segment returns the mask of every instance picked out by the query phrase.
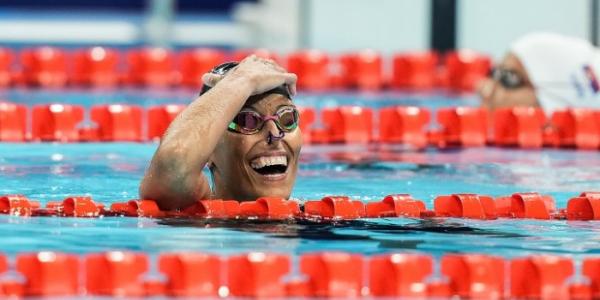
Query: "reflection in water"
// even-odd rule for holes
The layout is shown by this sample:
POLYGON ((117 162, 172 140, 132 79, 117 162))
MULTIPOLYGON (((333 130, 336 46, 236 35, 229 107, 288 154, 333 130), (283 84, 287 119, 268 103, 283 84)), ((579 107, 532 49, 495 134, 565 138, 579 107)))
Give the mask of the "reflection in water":
POLYGON ((273 220, 234 220, 212 219, 170 218, 158 220, 158 224, 176 227, 219 228, 251 233, 259 233, 269 237, 287 239, 321 241, 365 241, 378 242, 379 248, 392 249, 415 249, 422 243, 430 242, 430 240, 414 238, 405 240, 397 239, 403 235, 417 235, 421 233, 431 233, 467 236, 479 236, 489 238, 523 238, 528 236, 520 234, 475 228, 445 220, 402 219, 409 222, 405 224, 399 224, 396 219, 386 223, 386 219, 379 219, 375 221, 365 220, 343 220, 339 221, 319 220, 287 220, 283 221, 273 220), (394 240, 382 238, 390 235, 396 236, 394 240))

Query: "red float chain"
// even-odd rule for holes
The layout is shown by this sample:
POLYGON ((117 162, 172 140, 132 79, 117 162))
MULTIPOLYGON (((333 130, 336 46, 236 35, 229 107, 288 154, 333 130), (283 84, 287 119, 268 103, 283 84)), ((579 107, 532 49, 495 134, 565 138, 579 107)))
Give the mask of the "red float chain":
POLYGON ((201 76, 215 66, 226 61, 239 61, 248 55, 253 54, 274 60, 299 76, 298 87, 305 90, 320 91, 340 88, 376 91, 388 88, 415 90, 429 90, 442 87, 456 91, 472 91, 477 81, 487 76, 491 65, 489 57, 466 50, 462 50, 442 56, 432 51, 397 53, 390 57, 392 68, 391 75, 383 71, 388 59, 372 49, 345 53, 336 56, 317 50, 307 50, 299 51, 283 56, 264 49, 241 49, 230 52, 209 48, 185 49, 177 52, 167 48, 134 48, 124 51, 106 47, 92 47, 72 51, 55 47, 38 47, 24 49, 17 55, 10 48, 0 48, 0 87, 20 85, 24 86, 55 87, 75 86, 86 87, 113 87, 121 85, 164 87, 179 85, 197 88, 201 85, 201 76), (12 69, 18 55, 18 70, 12 69))
POLYGON ((119 84, 120 78, 117 73, 119 65, 119 54, 117 50, 103 47, 92 47, 92 48, 76 50, 73 55, 73 72, 71 75, 71 83, 78 86, 82 86, 108 88, 115 86, 119 84))
POLYGON ((581 273, 576 275, 572 258, 553 255, 536 255, 506 259, 496 256, 477 254, 446 254, 437 262, 430 255, 415 253, 393 253, 370 256, 339 252, 319 252, 300 255, 298 273, 292 272, 290 255, 256 252, 223 257, 213 254, 188 252, 180 253, 165 253, 158 256, 155 270, 150 270, 150 257, 142 253, 113 251, 82 256, 55 252, 42 252, 16 255, 14 266, 8 263, 5 256, 0 255, 0 274, 14 270, 23 276, 23 280, 4 276, 0 278, 0 296, 119 296, 128 297, 151 296, 214 297, 417 297, 457 297, 484 299, 520 298, 535 299, 595 299, 600 297, 600 257, 583 258, 581 273))
POLYGON ((437 71, 440 57, 436 52, 417 52, 415 53, 411 53, 395 54, 393 57, 393 74, 391 84, 393 88, 404 89, 411 89, 420 91, 433 89, 437 86, 443 86, 437 71))
POLYGON ((516 193, 512 195, 493 198, 489 196, 473 194, 457 194, 438 196, 434 199, 434 210, 428 210, 424 202, 405 194, 389 195, 379 201, 366 203, 343 196, 333 196, 325 197, 320 200, 311 200, 300 203, 275 197, 263 197, 253 201, 240 202, 232 200, 199 200, 187 208, 176 211, 162 211, 154 200, 131 200, 127 202, 112 203, 109 208, 92 200, 90 196, 76 196, 67 198, 62 201, 48 201, 45 207, 41 207, 39 202, 30 200, 21 195, 10 195, 0 196, 0 214, 23 216, 97 217, 102 216, 118 216, 158 218, 167 217, 187 217, 233 219, 262 219, 281 220, 285 219, 324 220, 350 220, 362 218, 394 218, 398 217, 419 218, 461 218, 487 220, 502 218, 551 220, 600 220, 600 192, 585 192, 568 200, 566 208, 556 208, 554 199, 550 196, 533 193, 516 193))
MULTIPOLYGON (((385 143, 400 143, 422 148, 428 145, 441 148, 450 147, 476 147, 490 145, 526 148, 555 147, 586 149, 600 149, 600 110, 574 108, 556 111, 548 119, 540 108, 528 108, 520 107, 499 109, 490 114, 486 109, 471 107, 452 107, 438 109, 436 116, 436 129, 430 129, 431 114, 427 108, 399 106, 382 108, 377 112, 371 108, 358 106, 325 107, 319 112, 309 107, 300 107, 301 118, 300 125, 305 143, 340 143, 365 144, 374 142, 385 143), (378 118, 378 131, 374 130, 374 118, 378 118), (317 128, 317 116, 320 120, 321 127, 317 128)), ((146 112, 141 106, 116 104, 93 106, 88 113, 95 126, 81 127, 86 113, 81 105, 55 104, 37 105, 33 107, 31 118, 31 133, 27 132, 27 106, 0 101, 0 141, 61 141, 65 142, 84 141, 142 141, 159 139, 172 121, 186 106, 180 105, 165 105, 150 107, 146 112), (148 132, 143 132, 144 126, 148 132)))

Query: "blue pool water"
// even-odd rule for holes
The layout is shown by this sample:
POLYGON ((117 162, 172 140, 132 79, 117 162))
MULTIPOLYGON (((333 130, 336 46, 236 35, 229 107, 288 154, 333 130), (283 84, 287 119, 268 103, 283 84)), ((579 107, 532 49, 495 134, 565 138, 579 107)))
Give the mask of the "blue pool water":
MULTIPOLYGON (((264 251, 294 254, 323 250, 335 250, 369 254, 397 251, 418 251, 437 256, 450 252, 495 254, 507 257, 538 253, 550 253, 579 257, 600 253, 600 222, 535 221, 502 219, 494 221, 451 219, 420 220, 404 218, 375 219, 332 223, 280 222, 252 221, 245 222, 109 217, 94 219, 43 217, 26 218, 1 215, 0 220, 0 251, 10 255, 23 252, 47 250, 81 253, 120 249, 152 253, 189 250, 225 254, 253 251, 264 251)), ((366 201, 375 201, 394 193, 409 193, 433 207, 433 198, 438 195, 469 192, 497 196, 520 192, 536 191, 554 196, 558 207, 565 207, 568 198, 589 190, 600 190, 600 155, 595 151, 553 150, 529 150, 490 148, 414 151, 401 146, 365 145, 307 145, 302 149, 301 166, 293 197, 300 200, 319 199, 326 195, 346 195, 366 201)), ((59 200, 72 195, 91 195, 95 200, 106 204, 136 198, 139 181, 157 145, 153 143, 56 144, 50 143, 13 144, 0 142, 0 194, 22 194, 39 201, 59 200)), ((145 106, 163 103, 184 102, 193 97, 193 91, 155 93, 125 92, 50 92, 10 90, 4 92, 3 98, 28 104, 55 102, 89 105, 101 103, 141 103, 145 106)), ((376 107, 392 104, 416 104, 433 108, 449 105, 473 105, 473 98, 442 95, 362 95, 330 94, 304 96, 297 101, 301 104, 321 107, 334 104, 358 104, 376 107)))

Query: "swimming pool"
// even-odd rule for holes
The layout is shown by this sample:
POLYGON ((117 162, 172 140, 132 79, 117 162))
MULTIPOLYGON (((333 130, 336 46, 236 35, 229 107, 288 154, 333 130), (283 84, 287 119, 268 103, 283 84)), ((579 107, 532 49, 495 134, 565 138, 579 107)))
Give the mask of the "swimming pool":
MULTIPOLYGON (((574 258, 577 267, 582 258, 599 254, 599 223, 561 220, 530 220, 516 219, 476 220, 445 218, 428 219, 388 218, 330 222, 227 221, 190 219, 162 219, 113 217, 89 218, 23 217, 0 215, 0 250, 11 257, 24 252, 53 251, 83 254, 114 250, 140 251, 155 256, 161 253, 177 251, 194 251, 228 255, 258 251, 287 254, 296 258, 301 254, 319 251, 340 251, 369 255, 394 252, 419 252, 438 258, 448 253, 472 253, 489 254, 510 258, 534 254, 557 254, 574 258)), ((301 200, 314 200, 329 195, 344 195, 367 202, 377 201, 390 194, 407 193, 433 207, 434 196, 458 193, 473 193, 494 196, 533 191, 553 196, 558 207, 566 207, 566 201, 584 191, 595 191, 600 185, 600 157, 597 152, 553 149, 529 150, 488 147, 415 150, 400 145, 305 145, 302 151, 299 175, 292 197, 301 200)), ((42 203, 75 195, 90 195, 96 201, 106 204, 137 198, 138 184, 157 144, 149 143, 0 143, 0 194, 23 194, 42 203)), ((29 105, 52 102, 79 104, 86 106, 102 103, 133 103, 145 106, 168 103, 184 103, 193 97, 195 91, 64 91, 6 90, 2 98, 29 105)), ((347 104, 356 104, 377 108, 388 105, 409 104, 435 109, 442 106, 473 105, 477 102, 472 96, 458 96, 439 93, 425 94, 359 94, 332 93, 301 96, 297 101, 301 105, 320 107, 347 104)))

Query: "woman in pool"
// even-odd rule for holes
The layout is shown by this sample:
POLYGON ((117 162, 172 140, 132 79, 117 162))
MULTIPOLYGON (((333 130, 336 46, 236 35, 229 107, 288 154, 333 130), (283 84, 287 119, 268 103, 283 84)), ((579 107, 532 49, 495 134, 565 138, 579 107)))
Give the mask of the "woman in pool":
POLYGON ((289 197, 296 177, 298 158, 302 143, 301 131, 298 127, 298 112, 291 99, 295 95, 297 77, 270 60, 250 56, 239 63, 228 63, 218 66, 203 77, 204 85, 200 96, 189 105, 171 124, 164 135, 140 186, 140 196, 144 199, 154 199, 162 209, 175 209, 187 207, 197 200, 215 198, 221 199, 252 200, 262 196, 289 197), (206 164, 213 177, 213 189, 209 186, 208 178, 201 172, 206 164))
POLYGON ((514 106, 540 106, 549 114, 555 110, 570 107, 600 107, 600 76, 600 52, 586 40, 549 33, 533 33, 520 38, 511 45, 508 53, 492 72, 490 78, 482 81, 479 87, 479 92, 484 106, 491 109, 514 106))

